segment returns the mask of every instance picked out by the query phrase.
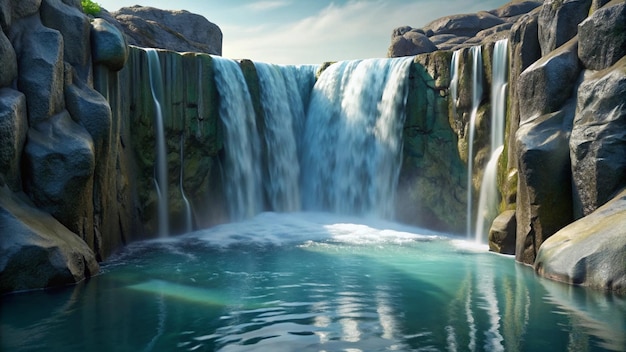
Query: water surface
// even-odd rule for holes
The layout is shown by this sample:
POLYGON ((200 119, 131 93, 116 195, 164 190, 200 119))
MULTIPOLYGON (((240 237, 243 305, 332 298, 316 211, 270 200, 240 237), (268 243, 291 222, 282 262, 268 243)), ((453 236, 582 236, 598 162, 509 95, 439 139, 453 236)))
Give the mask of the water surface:
POLYGON ((516 264, 512 258, 486 252, 485 248, 455 238, 389 223, 374 222, 310 213, 282 214, 266 213, 244 222, 227 225, 170 239, 137 243, 129 246, 102 266, 102 274, 79 286, 3 296, 0 305, 0 351, 425 351, 586 351, 623 350, 626 345, 626 302, 622 298, 538 279, 529 268, 516 264))

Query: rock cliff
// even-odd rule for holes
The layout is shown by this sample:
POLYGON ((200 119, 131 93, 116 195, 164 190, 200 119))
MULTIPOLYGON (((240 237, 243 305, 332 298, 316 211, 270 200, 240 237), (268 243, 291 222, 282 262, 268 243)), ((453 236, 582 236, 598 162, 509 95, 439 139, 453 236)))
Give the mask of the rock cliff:
MULTIPOLYGON (((621 210, 626 179, 624 126, 626 93, 624 86, 626 43, 626 3, 622 1, 530 1, 514 1, 496 10, 474 14, 452 16, 433 21, 423 28, 399 27, 393 31, 389 57, 417 54, 417 59, 430 74, 431 82, 436 82, 435 77, 445 77, 450 60, 440 60, 453 50, 460 56, 460 81, 468 80, 469 60, 468 47, 482 45, 485 73, 481 79, 486 85, 492 80, 489 54, 495 40, 506 38, 509 42, 509 83, 505 150, 499 161, 500 214, 493 223, 490 236, 492 250, 514 254, 519 262, 533 266, 540 275, 566 282, 626 293, 626 237, 621 229, 624 218, 621 210)), ((481 136, 488 127, 480 116, 481 111, 491 111, 489 92, 483 92, 476 124, 475 152, 469 156, 466 138, 468 120, 468 104, 471 92, 461 85, 457 100, 441 113, 450 117, 450 125, 456 132, 459 143, 458 154, 465 164, 472 157, 474 165, 485 165, 484 149, 488 144, 481 136)), ((413 153, 413 144, 425 137, 407 136, 405 152, 413 153)), ((430 201, 431 219, 443 220, 434 201, 430 201)), ((432 91, 449 91, 451 82, 447 77, 432 91)), ((482 175, 476 172, 473 176, 472 186, 477 192, 482 175)), ((438 200, 450 208, 450 199, 440 196, 438 200)), ((458 176, 442 178, 448 182, 458 176)))

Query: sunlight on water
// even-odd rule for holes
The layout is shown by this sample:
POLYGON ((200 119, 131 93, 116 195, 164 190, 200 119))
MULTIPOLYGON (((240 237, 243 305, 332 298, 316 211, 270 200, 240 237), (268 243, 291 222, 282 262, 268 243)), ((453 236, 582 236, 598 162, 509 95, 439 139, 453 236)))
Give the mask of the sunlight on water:
POLYGON ((131 244, 103 266, 103 273, 85 284, 63 289, 4 296, 0 304, 0 350, 5 351, 314 351, 407 351, 411 350, 486 351, 584 351, 621 350, 626 342, 626 301, 621 298, 538 279, 530 269, 517 265, 511 257, 492 254, 476 243, 390 222, 333 216, 323 213, 262 214, 246 221, 224 225, 178 237, 131 244))

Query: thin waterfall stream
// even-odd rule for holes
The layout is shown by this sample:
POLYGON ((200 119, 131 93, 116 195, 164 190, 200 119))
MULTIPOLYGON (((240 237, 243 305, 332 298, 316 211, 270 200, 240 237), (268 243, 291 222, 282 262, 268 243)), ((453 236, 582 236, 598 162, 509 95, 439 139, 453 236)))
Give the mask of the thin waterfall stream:
POLYGON ((146 49, 146 53, 148 60, 149 73, 151 92, 154 104, 155 134, 156 161, 155 166, 155 185, 157 190, 158 200, 158 229, 159 237, 167 237, 169 231, 168 180, 165 135, 165 131, 162 106, 163 96, 163 82, 159 57, 156 49, 146 49))
POLYGON ((500 199, 497 186, 497 175, 498 161, 503 150, 504 140, 504 133, 506 117, 506 107, 508 72, 508 40, 504 39, 495 43, 492 62, 493 71, 492 74, 491 97, 491 130, 490 159, 486 166, 481 184, 480 190, 478 207, 476 216, 475 241, 479 243, 487 243, 489 227, 491 223, 498 214, 498 204, 500 199))

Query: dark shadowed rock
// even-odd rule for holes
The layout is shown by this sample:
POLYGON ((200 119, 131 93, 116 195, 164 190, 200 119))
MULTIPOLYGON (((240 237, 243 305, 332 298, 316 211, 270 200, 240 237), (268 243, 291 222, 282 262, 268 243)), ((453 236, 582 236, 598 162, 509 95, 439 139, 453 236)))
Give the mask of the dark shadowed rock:
POLYGON ((612 65, 626 54, 626 2, 614 0, 602 8, 596 11, 579 25, 579 42, 578 55, 584 66, 589 69, 596 70, 602 70, 612 65))
POLYGON ((582 68, 577 56, 578 41, 573 38, 571 41, 532 64, 519 77, 517 84, 517 92, 520 103, 520 121, 522 122, 534 116, 546 114, 559 110, 565 101, 569 99, 578 80, 582 68))
POLYGON ((71 64, 79 73, 82 79, 87 80, 91 68, 90 57, 91 52, 90 47, 90 26, 88 17, 78 8, 70 6, 59 0, 43 0, 41 5, 40 14, 42 22, 45 26, 59 31, 63 37, 63 60, 71 64))
POLYGON ((592 4, 590 10, 590 14, 591 14, 598 9, 602 7, 606 4, 610 2, 612 0, 592 0, 592 4))
POLYGON ((474 14, 465 14, 449 16, 438 19, 430 23, 423 28, 424 32, 432 31, 435 34, 451 34, 472 37, 482 30, 496 26, 505 22, 501 19, 485 11, 474 14))
POLYGON ((537 251, 545 240, 573 220, 572 211, 571 176, 568 140, 574 115, 575 104, 573 99, 563 110, 554 113, 536 117, 528 120, 520 125, 515 137, 518 156, 518 168, 519 178, 517 194, 517 203, 516 220, 517 224, 516 237, 516 260, 529 265, 533 264, 537 251))
POLYGON ((579 217, 587 215, 611 199, 615 193, 626 186, 626 56, 610 68, 596 73, 586 78, 581 85, 578 92, 577 110, 570 142, 574 182, 575 216, 579 217))
POLYGON ((27 140, 24 150, 23 164, 24 176, 24 189, 38 207, 48 212, 73 232, 83 237, 87 243, 93 243, 93 234, 90 225, 92 218, 92 200, 94 164, 94 148, 92 138, 84 128, 73 121, 67 111, 63 112, 37 124, 29 129, 27 140))
POLYGON ((410 56, 420 54, 428 53, 438 50, 437 46, 430 41, 428 37, 423 34, 416 31, 409 31, 400 36, 395 37, 392 41, 391 45, 388 50, 387 57, 395 57, 410 56))
POLYGON ((588 16, 591 0, 546 0, 540 11, 539 18, 539 39, 543 57, 577 35, 578 29, 578 24, 588 16))
POLYGON ((15 36, 14 44, 17 50, 19 70, 18 89, 25 94, 28 107, 29 124, 34 125, 63 110, 64 106, 63 91, 64 68, 63 61, 63 38, 58 31, 44 27, 39 21, 38 17, 31 17, 14 23, 12 30, 15 36))
POLYGON ((124 29, 125 33, 128 37, 129 44, 144 47, 159 48, 181 52, 187 51, 221 55, 222 51, 222 33, 218 26, 210 22, 202 16, 182 10, 178 11, 171 11, 139 6, 123 8, 113 14, 124 29))
POLYGON ((516 238, 516 214, 515 210, 508 210, 496 216, 489 231, 489 249, 491 251, 503 254, 515 254, 516 238))
POLYGON ((587 216, 567 226, 545 241, 539 250, 534 266, 537 273, 542 276, 558 281, 626 294, 626 237, 623 232, 626 227, 626 191, 621 191, 616 197, 587 216))
POLYGON ((9 2, 12 10, 11 15, 12 21, 27 17, 37 13, 42 2, 42 0, 5 0, 2 2, 9 2))
POLYGON ((5 188, 0 188, 0 252, 0 294, 13 291, 44 288, 75 283, 96 274, 100 269, 92 251, 81 239, 49 215, 35 208, 29 201, 5 188))
POLYGON ((0 31, 0 67, 3 69, 0 69, 0 87, 5 87, 10 86, 13 81, 17 78, 18 71, 17 60, 14 48, 12 46, 9 40, 5 35, 3 31, 0 31))
POLYGON ((24 144, 28 127, 27 122, 26 102, 23 94, 17 91, 7 88, 0 88, 0 174, 4 176, 4 180, 11 190, 17 191, 21 189, 21 180, 20 163, 24 144))
POLYGON ((96 18, 91 23, 91 45, 93 63, 103 65, 112 71, 118 71, 122 69, 128 57, 128 47, 124 35, 113 25, 107 21, 101 18, 96 18))

